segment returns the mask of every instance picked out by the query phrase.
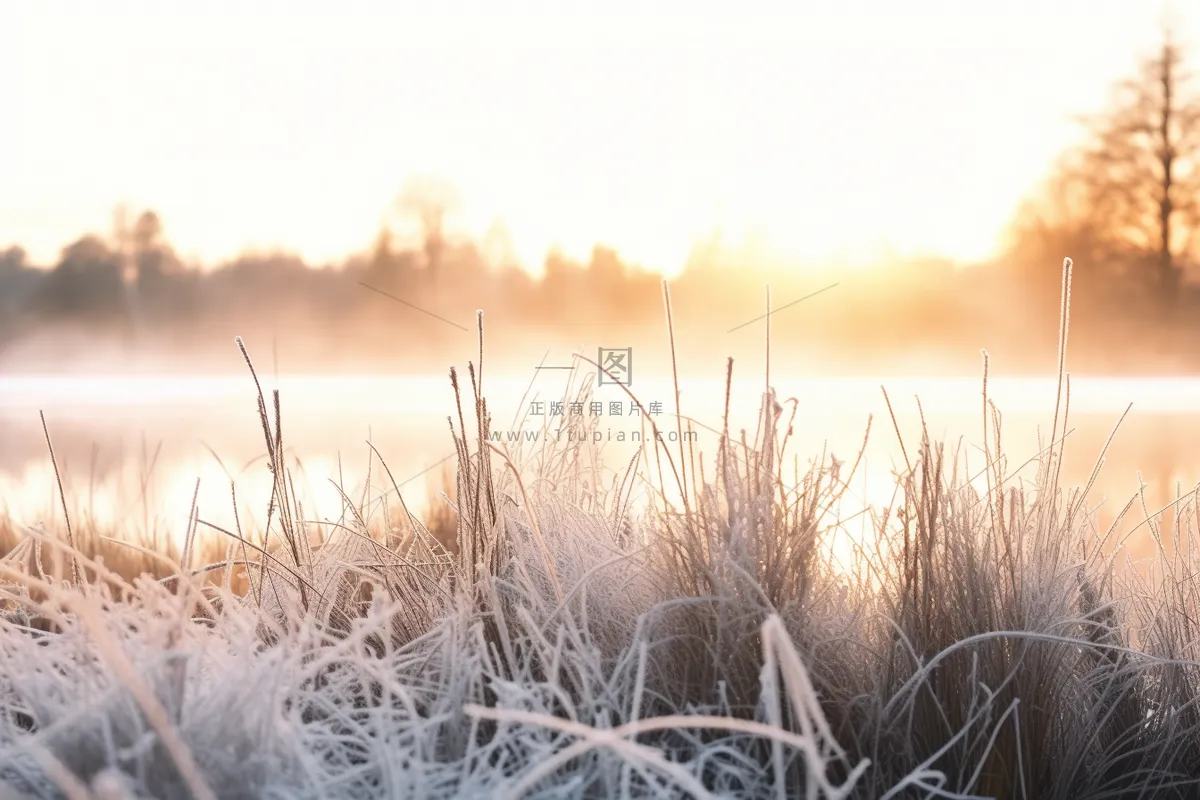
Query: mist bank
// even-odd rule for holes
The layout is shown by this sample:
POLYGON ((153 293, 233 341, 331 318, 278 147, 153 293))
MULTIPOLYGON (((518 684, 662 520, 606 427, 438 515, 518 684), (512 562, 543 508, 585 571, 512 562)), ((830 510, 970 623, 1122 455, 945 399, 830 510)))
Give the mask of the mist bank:
MULTIPOLYGON (((371 250, 332 265, 314 266, 287 254, 248 255, 214 267, 185 263, 169 245, 155 216, 144 214, 131 234, 111 239, 88 235, 69 245, 52 267, 29 264, 19 247, 0 252, 0 373, 229 373, 245 364, 233 338, 243 337, 259 369, 295 373, 427 373, 478 358, 480 309, 489 364, 516 373, 544 363, 566 365, 574 351, 597 359, 600 348, 632 348, 638 371, 661 372, 675 366, 722 373, 729 356, 744 370, 765 370, 768 323, 773 362, 801 375, 978 375, 985 348, 995 374, 1045 374, 1056 369, 1060 263, 1041 253, 968 266, 933 258, 891 262, 872 269, 794 268, 768 254, 731 249, 716 242, 698 248, 682 273, 668 282, 651 270, 625 263, 616 251, 598 246, 585 264, 551 254, 539 276, 513 265, 499 265, 473 242, 427 239, 422 246, 400 247, 383 235, 371 250)), ((1187 345, 1200 331, 1200 294, 1191 284, 1182 286, 1173 315, 1164 315, 1145 283, 1080 264, 1075 271, 1071 325, 1071 369, 1077 373, 1113 375, 1165 375, 1200 372, 1200 358, 1187 345)))

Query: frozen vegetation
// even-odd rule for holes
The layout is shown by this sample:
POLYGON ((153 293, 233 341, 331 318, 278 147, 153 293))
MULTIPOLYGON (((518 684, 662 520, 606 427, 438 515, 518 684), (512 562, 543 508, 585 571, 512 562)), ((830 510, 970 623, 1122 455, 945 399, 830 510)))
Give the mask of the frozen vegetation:
MULTIPOLYGON (((1164 540, 1153 517, 1133 535, 1157 538, 1158 557, 1137 569, 1125 564, 1121 543, 1097 526, 1085 493, 1061 490, 1055 477, 1063 442, 1051 436, 1034 486, 1018 486, 1002 453, 998 414, 981 401, 981 422, 987 434, 986 491, 978 491, 955 456, 930 440, 906 441, 893 504, 850 522, 845 493, 856 463, 824 457, 793 478, 787 442, 792 407, 766 395, 758 431, 729 431, 711 455, 660 442, 622 472, 600 473, 586 440, 500 452, 487 441, 488 416, 474 367, 450 416, 458 449, 456 531, 446 544, 379 490, 347 501, 339 525, 306 523, 283 459, 277 397, 260 407, 276 484, 267 540, 227 530, 225 561, 205 567, 192 563, 197 522, 171 577, 121 577, 63 535, 26 530, 0 566, 6 612, 0 619, 0 778, 5 796, 96 798, 738 797, 747 798, 1200 798, 1200 676, 1194 504, 1186 497, 1170 510, 1174 540, 1164 540), (833 559, 831 537, 856 536, 852 559, 833 559), (630 501, 643 490, 653 497, 643 510, 630 501)), ((1068 408, 1054 409, 1054 431, 1063 434, 1068 408)), ((377 459, 373 484, 393 485, 377 459)))

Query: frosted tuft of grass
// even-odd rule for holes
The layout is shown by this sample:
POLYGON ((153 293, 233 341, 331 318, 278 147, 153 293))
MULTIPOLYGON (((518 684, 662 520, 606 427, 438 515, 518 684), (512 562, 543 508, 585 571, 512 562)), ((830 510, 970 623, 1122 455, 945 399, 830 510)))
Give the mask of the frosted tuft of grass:
MULTIPOLYGON (((439 528, 454 522, 449 544, 407 510, 380 501, 395 484, 384 461, 359 499, 343 492, 344 514, 330 526, 307 520, 284 458, 281 398, 258 402, 274 489, 262 539, 222 529, 224 562, 194 564, 202 521, 194 511, 179 560, 159 575, 110 569, 87 548, 41 529, 26 529, 0 564, 0 781, 5 796, 89 798, 695 797, 700 798, 1197 798, 1200 784, 1200 685, 1195 494, 1173 504, 1169 540, 1157 514, 1143 510, 1159 555, 1150 566, 1121 564, 1122 548, 1088 511, 1087 494, 1058 487, 1063 441, 1051 439, 1034 486, 1011 485, 998 412, 988 403, 985 364, 983 412, 987 459, 983 482, 938 442, 904 442, 894 501, 887 508, 853 509, 849 489, 858 463, 824 455, 787 479, 788 407, 765 386, 758 431, 723 432, 708 458, 685 445, 646 447, 622 473, 606 473, 590 439, 549 437, 508 451, 492 446, 481 369, 471 364, 449 421, 458 455, 456 480, 439 528), (832 554, 856 518, 850 562, 832 554)), ((1069 377, 1063 373, 1054 431, 1067 429, 1069 377)))

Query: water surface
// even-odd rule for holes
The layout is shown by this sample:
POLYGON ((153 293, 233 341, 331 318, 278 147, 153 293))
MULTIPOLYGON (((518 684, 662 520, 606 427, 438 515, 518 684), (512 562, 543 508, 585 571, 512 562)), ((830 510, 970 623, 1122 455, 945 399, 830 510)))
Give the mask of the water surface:
MULTIPOLYGON (((0 376, 0 499, 11 518, 23 524, 56 517, 56 490, 39 413, 44 413, 73 507, 84 509, 94 523, 120 531, 155 526, 177 532, 184 526, 198 479, 201 516, 219 524, 232 524, 231 479, 237 487, 243 522, 264 510, 270 485, 254 381, 247 375, 189 377, 110 374, 54 377, 13 375, 0 376)), ((453 463, 448 416, 458 417, 454 394, 446 376, 285 376, 261 378, 269 407, 272 389, 280 391, 285 445, 300 465, 296 473, 311 517, 337 516, 341 501, 334 482, 359 498, 367 474, 370 440, 385 458, 409 505, 423 507, 453 463)), ((983 464, 983 399, 981 378, 777 378, 775 386, 788 418, 796 412, 789 452, 807 460, 825 449, 846 460, 861 447, 868 418, 874 418, 864 467, 853 490, 863 504, 888 501, 891 469, 902 462, 901 436, 910 455, 918 442, 922 413, 931 435, 959 448, 976 472, 983 464), (902 435, 897 436, 881 385, 886 391, 902 435)), ((1154 503, 1165 503, 1179 480, 1186 491, 1200 479, 1200 378, 1144 379, 1079 377, 1071 379, 1069 431, 1063 481, 1083 483, 1122 412, 1133 406, 1110 449, 1094 497, 1104 516, 1138 490, 1139 470, 1154 503)), ((669 379, 641 377, 629 388, 649 415, 632 416, 629 397, 621 386, 597 385, 578 374, 546 370, 529 375, 484 375, 484 389, 502 447, 510 432, 558 424, 550 403, 562 400, 569 380, 590 390, 590 401, 602 403, 594 429, 604 445, 606 466, 622 471, 648 418, 673 438, 677 428, 675 388, 669 379)), ((1057 386, 1056 379, 991 379, 987 394, 1003 413, 1002 435, 1013 467, 1034 456, 1051 432, 1057 386)), ((720 378, 681 379, 679 403, 697 431, 696 446, 706 457, 713 452, 725 405, 725 384, 720 378)), ((764 381, 736 380, 731 389, 731 428, 753 434, 764 381)), ((375 463, 372 486, 391 486, 375 463)), ((471 417, 469 387, 463 413, 471 417)))

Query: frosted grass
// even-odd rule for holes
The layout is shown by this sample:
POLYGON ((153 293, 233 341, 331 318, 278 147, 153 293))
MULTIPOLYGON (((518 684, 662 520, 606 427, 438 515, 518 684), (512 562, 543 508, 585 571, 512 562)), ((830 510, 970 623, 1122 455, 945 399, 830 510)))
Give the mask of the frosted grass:
MULTIPOLYGON (((858 464, 821 456, 786 478, 791 421, 772 393, 762 397, 758 431, 728 433, 707 458, 680 443, 641 450, 623 473, 604 473, 591 440, 549 437, 508 450, 489 444, 490 416, 474 366, 449 418, 457 456, 455 541, 447 548, 409 510, 382 502, 394 480, 383 462, 333 526, 307 520, 285 461, 279 396, 259 404, 273 491, 262 541, 226 529, 226 560, 210 565, 190 563, 200 521, 194 513, 174 575, 125 578, 53 534, 29 528, 0 564, 0 785, 9 796, 86 798, 696 797, 701 798, 1196 798, 1200 789, 1200 630, 1195 495, 1184 495, 1166 511, 1130 501, 1158 555, 1149 564, 1121 564, 1124 544, 1097 527, 1086 493, 1058 487, 1062 440, 1048 442, 1034 486, 1015 485, 987 391, 985 363, 982 411, 987 456, 984 481, 929 437, 904 443, 894 500, 887 508, 854 509, 846 493, 858 464), (854 520, 853 558, 835 563, 829 543, 854 520), (64 581, 74 563, 83 579, 64 581)), ((1053 428, 1063 431, 1070 406, 1065 393, 1053 428)))

